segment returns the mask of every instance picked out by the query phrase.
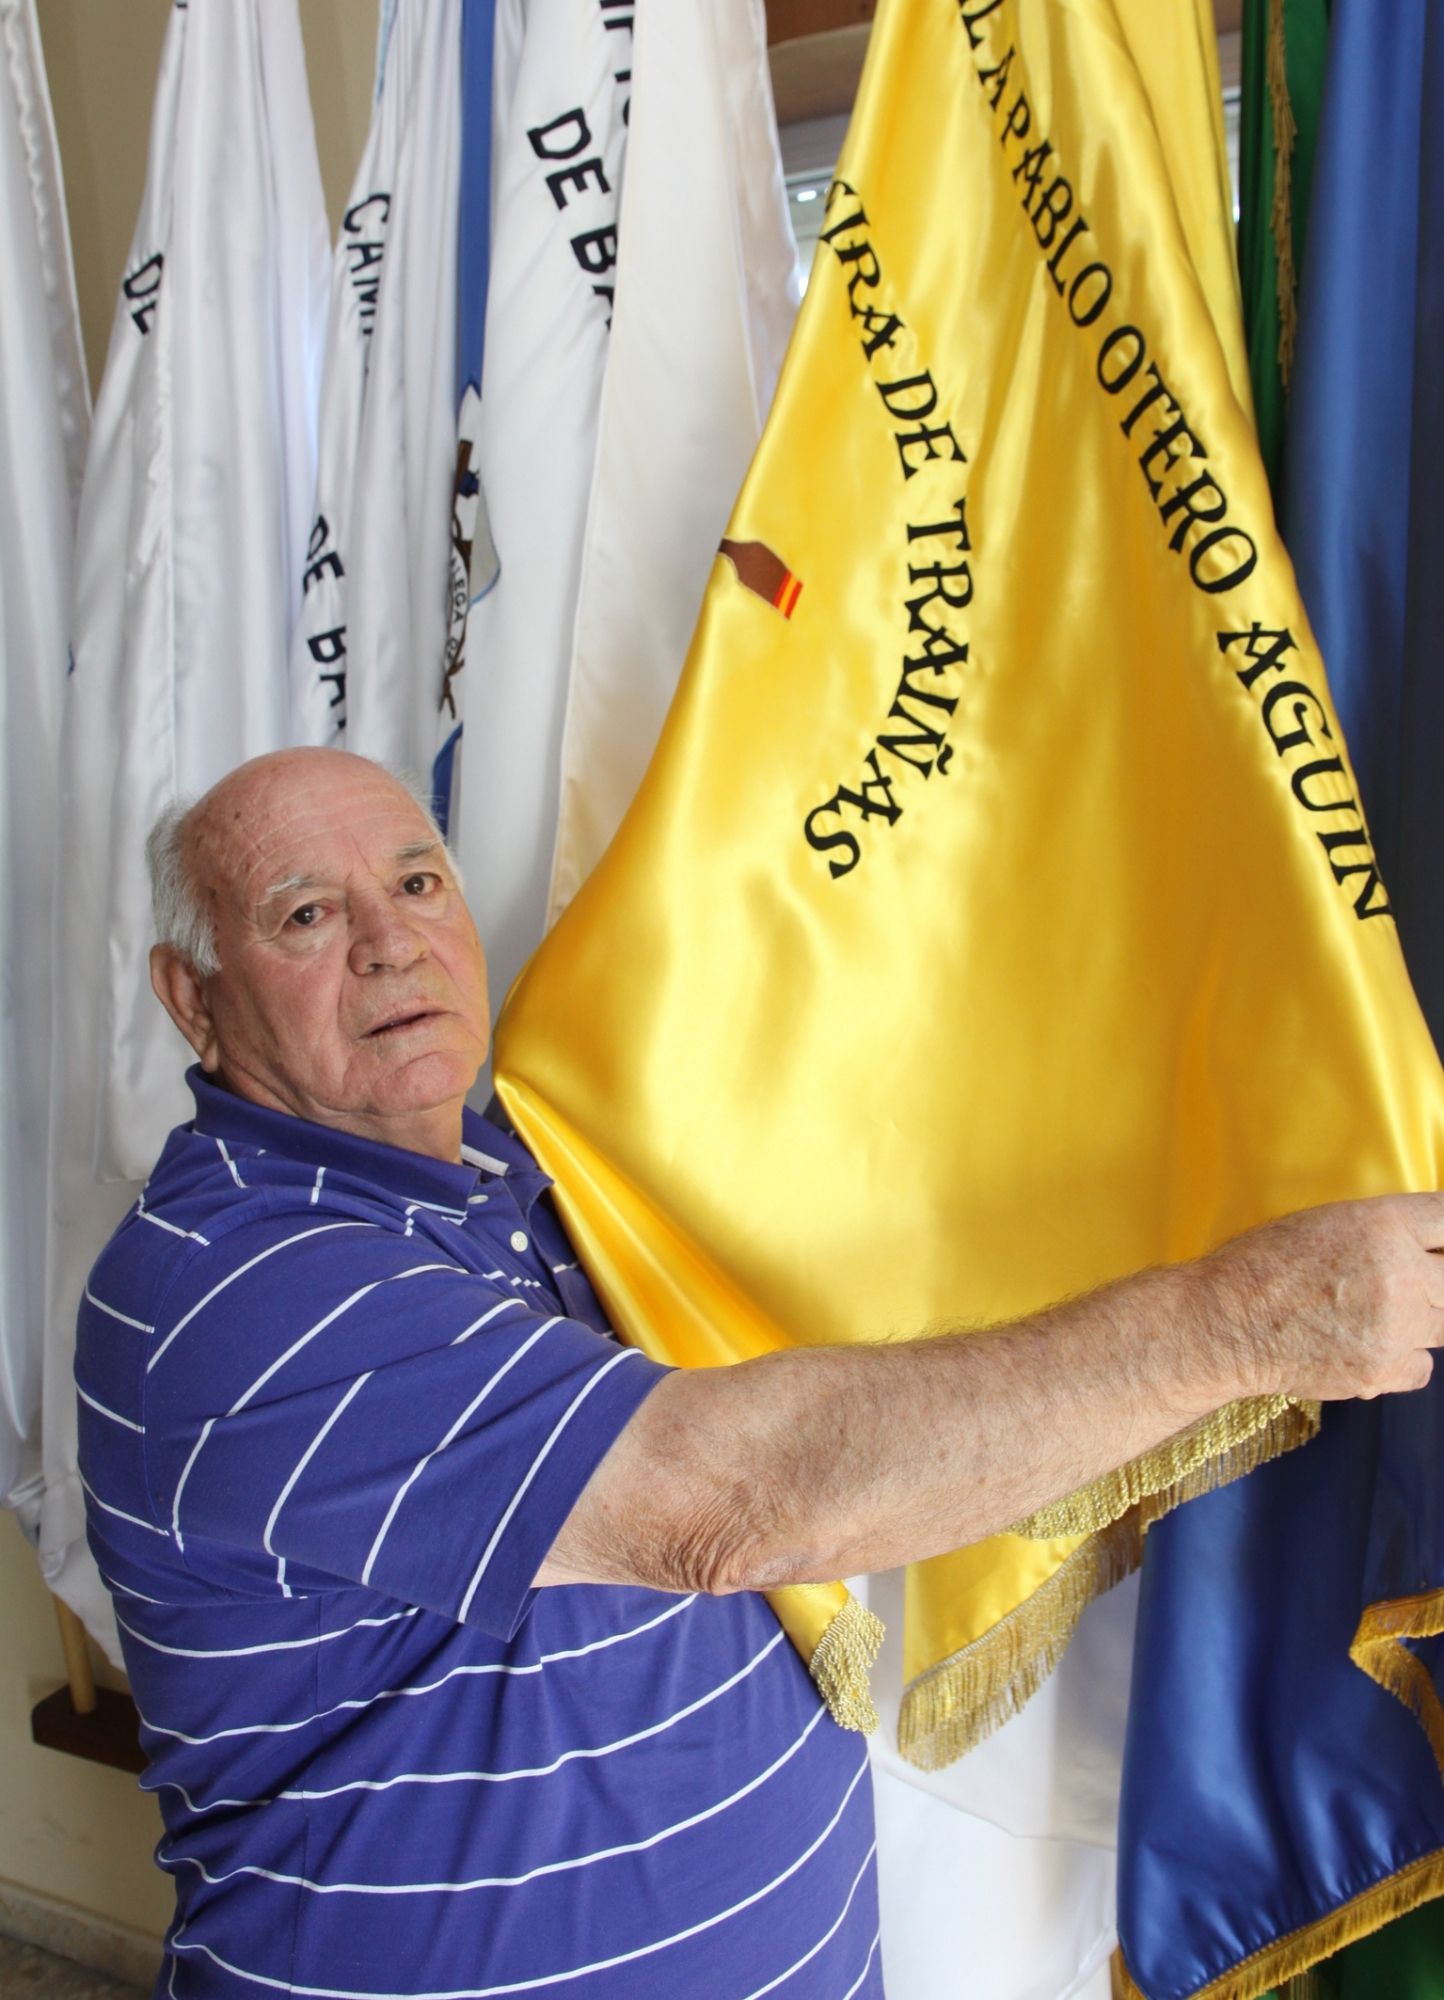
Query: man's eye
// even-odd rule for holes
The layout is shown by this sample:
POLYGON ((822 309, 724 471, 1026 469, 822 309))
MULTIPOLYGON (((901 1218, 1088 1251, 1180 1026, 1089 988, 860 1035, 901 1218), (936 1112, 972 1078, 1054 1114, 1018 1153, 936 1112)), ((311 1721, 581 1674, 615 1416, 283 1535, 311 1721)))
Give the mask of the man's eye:
POLYGON ((439 883, 439 877, 429 873, 416 873, 405 878, 402 884, 403 892, 409 896, 419 896, 427 894, 439 883))
POLYGON ((290 923, 303 928, 313 927, 321 915, 321 906, 316 903, 308 903, 293 911, 289 919, 290 923))

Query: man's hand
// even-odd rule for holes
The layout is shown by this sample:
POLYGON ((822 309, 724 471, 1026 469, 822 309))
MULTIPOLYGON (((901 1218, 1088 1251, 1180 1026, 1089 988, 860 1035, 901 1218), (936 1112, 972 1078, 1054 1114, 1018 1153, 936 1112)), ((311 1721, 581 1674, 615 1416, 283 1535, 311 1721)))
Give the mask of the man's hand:
POLYGON ((1206 1318, 1221 1331, 1234 1326, 1241 1335, 1240 1374, 1261 1392, 1279 1391, 1310 1400, 1363 1398, 1424 1387, 1432 1377, 1432 1349, 1444 1340, 1444 1194, 1420 1194, 1336 1204, 1293 1214, 1235 1239, 1192 1267, 1204 1292, 1206 1318))
POLYGON ((1316 1401, 1422 1388, 1444 1329, 1444 1194, 1347 1202, 1294 1214, 1244 1235, 1194 1263, 1141 1273, 1007 1327, 884 1345, 792 1350, 729 1367, 678 1372, 658 1384, 601 1463, 559 1534, 538 1582, 637 1582, 663 1589, 726 1592, 879 1570, 978 1541, 1130 1460, 1236 1398, 1281 1392, 1316 1401))

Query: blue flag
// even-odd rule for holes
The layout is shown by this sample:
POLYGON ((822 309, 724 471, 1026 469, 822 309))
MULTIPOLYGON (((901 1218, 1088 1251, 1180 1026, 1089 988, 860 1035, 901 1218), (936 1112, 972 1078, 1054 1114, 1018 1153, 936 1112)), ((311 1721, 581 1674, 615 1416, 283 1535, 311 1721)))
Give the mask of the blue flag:
POLYGON ((484 345, 485 315, 491 239, 495 0, 463 0, 461 31, 462 122, 458 231, 458 275, 456 391, 459 405, 469 388, 480 391, 484 345))
MULTIPOLYGON (((1143 1576, 1120 1825, 1118 1930, 1131 1993, 1153 2000, 1249 2000, 1444 1887, 1444 1789, 1429 1738, 1411 1711, 1350 1659, 1363 1612, 1382 1585, 1391 1598, 1444 1577, 1444 1552, 1418 1546, 1417 1528, 1440 1521, 1439 1454, 1418 1449, 1439 1407, 1433 1394, 1330 1407, 1316 1441, 1174 1514, 1150 1531, 1143 1576)), ((1421 1688, 1437 1689, 1437 1642, 1397 1649, 1418 1662, 1421 1688)))
POLYGON ((1444 671, 1439 645, 1444 603, 1444 108, 1444 13, 1435 0, 1398 0, 1383 14, 1366 0, 1336 0, 1286 449, 1282 521, 1350 749, 1412 976, 1437 1044, 1444 1047, 1444 671))
POLYGON ((492 158, 495 87, 496 0, 463 0, 461 19, 461 131, 457 231, 457 290, 455 379, 457 410, 457 460, 453 504, 444 705, 448 726, 432 766, 432 806, 442 830, 447 831, 462 724, 455 684, 464 664, 465 628, 472 602, 495 580, 496 565, 477 468, 477 445, 492 228, 492 158))
MULTIPOLYGON (((1120 1991, 1152 2000, 1249 2000, 1444 1889, 1444 1394, 1440 1380, 1417 1395, 1329 1407, 1317 1441, 1171 1516, 1150 1532, 1144 1570, 1119 1837, 1120 1991)), ((1334 0, 1285 459, 1284 527, 1347 736, 1404 946, 1437 1042, 1444 1022, 1444 660, 1439 638, 1444 588, 1444 9, 1434 0, 1334 0)))

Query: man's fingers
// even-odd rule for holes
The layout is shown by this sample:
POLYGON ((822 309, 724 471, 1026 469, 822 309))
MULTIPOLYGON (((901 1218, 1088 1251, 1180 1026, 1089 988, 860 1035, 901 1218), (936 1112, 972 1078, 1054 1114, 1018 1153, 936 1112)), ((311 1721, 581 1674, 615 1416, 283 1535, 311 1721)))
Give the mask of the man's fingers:
POLYGON ((1366 1401, 1381 1395, 1391 1395, 1413 1392, 1428 1386, 1434 1371, 1433 1354, 1420 1348, 1396 1360, 1388 1374, 1378 1379, 1372 1387, 1362 1392, 1366 1401))
MULTIPOLYGON (((1411 1358, 1411 1366, 1408 1372, 1408 1378, 1402 1387, 1409 1391, 1418 1390, 1427 1386, 1431 1380, 1434 1366, 1433 1355, 1426 1350, 1418 1350, 1411 1358)), ((1440 1344, 1444 1344, 1444 1333, 1441 1333, 1441 1340, 1440 1344)))
MULTIPOLYGON (((1444 1249, 1428 1252, 1422 1272, 1424 1295, 1430 1308, 1444 1314, 1444 1249)), ((1437 1337, 1430 1336, 1429 1345, 1444 1345, 1444 1328, 1437 1337)))

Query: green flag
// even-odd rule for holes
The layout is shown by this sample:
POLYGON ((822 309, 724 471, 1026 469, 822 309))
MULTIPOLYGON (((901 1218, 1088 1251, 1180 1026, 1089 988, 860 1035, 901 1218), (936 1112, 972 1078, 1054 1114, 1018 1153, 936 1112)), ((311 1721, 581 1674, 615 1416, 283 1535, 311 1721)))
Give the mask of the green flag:
POLYGON ((1239 249, 1240 272, 1250 367, 1261 448, 1271 483, 1277 486, 1293 354, 1299 277, 1302 267, 1328 32, 1329 0, 1245 0, 1243 17, 1239 249))
POLYGON ((1444 2000, 1444 1903, 1429 1902, 1290 1981, 1264 2000, 1444 2000))

